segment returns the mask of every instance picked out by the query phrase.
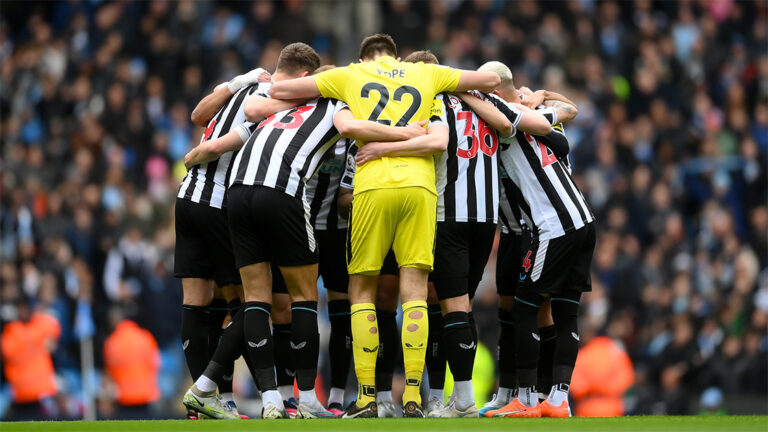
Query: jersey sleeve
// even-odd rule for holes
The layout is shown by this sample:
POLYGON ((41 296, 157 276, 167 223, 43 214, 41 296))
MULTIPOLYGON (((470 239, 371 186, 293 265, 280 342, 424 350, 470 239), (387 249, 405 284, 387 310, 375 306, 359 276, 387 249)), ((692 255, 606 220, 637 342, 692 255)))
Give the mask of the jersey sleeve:
POLYGON ((339 67, 326 71, 314 76, 315 82, 322 96, 325 97, 343 100, 344 99, 344 91, 348 84, 352 73, 351 69, 348 67, 339 67))
POLYGON ((438 93, 449 91, 454 91, 458 86, 461 75, 461 71, 447 66, 435 65, 429 64, 424 66, 429 71, 432 78, 432 82, 435 87, 435 92, 438 93))
POLYGON ((345 169, 340 182, 340 187, 348 189, 353 189, 354 178, 356 170, 356 160, 357 146, 354 141, 350 141, 349 146, 347 150, 346 157, 345 169))
POLYGON ((497 108, 513 125, 513 130, 509 137, 514 136, 517 131, 517 127, 522 117, 523 113, 512 104, 505 101, 493 94, 484 94, 486 100, 487 100, 497 108))
POLYGON ((432 103, 428 128, 437 125, 441 125, 448 126, 448 122, 447 117, 445 106, 445 96, 442 94, 438 94, 435 98, 432 103))
POLYGON ((558 123, 557 110, 553 107, 546 107, 542 108, 538 108, 536 111, 544 116, 549 122, 553 126, 557 125, 558 123))

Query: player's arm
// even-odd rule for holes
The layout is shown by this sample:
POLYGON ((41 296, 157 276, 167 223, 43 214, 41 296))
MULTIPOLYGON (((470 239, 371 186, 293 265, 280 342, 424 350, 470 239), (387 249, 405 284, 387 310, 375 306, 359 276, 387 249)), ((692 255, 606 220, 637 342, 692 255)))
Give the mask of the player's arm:
POLYGON ((521 112, 521 116, 516 129, 535 135, 547 135, 551 130, 551 125, 544 115, 521 104, 514 103, 513 106, 521 112))
POLYGON ((256 125, 252 124, 249 126, 242 124, 225 135, 216 139, 205 141, 186 154, 184 160, 185 165, 188 169, 196 165, 214 160, 226 152, 238 150, 241 148, 248 137, 255 129, 256 125))
POLYGON ((457 92, 465 92, 471 90, 479 90, 486 93, 489 93, 495 89, 501 82, 500 76, 494 72, 484 72, 461 70, 461 75, 457 86, 455 90, 457 92))
POLYGON ((428 130, 426 135, 409 139, 404 141, 386 142, 370 142, 359 148, 357 152, 356 160, 358 165, 384 157, 401 156, 428 156, 443 152, 446 150, 449 137, 448 127, 442 124, 431 126, 428 130))
MULTIPOLYGON (((556 116, 552 124, 562 123, 566 123, 574 119, 578 114, 578 110, 576 104, 563 95, 559 93, 546 90, 538 90, 527 95, 523 101, 523 105, 533 109, 543 104, 548 107, 552 107, 556 116)), ((520 88, 521 92, 530 91, 526 88, 520 88)))
POLYGON ((245 101, 244 112, 246 119, 250 122, 257 123, 273 114, 304 104, 309 101, 305 99, 284 100, 258 96, 254 96, 245 101))
POLYGON ((567 156, 570 150, 569 143, 562 129, 562 123, 552 127, 552 128, 548 134, 541 136, 537 136, 537 140, 549 148, 557 158, 561 158, 567 156))
POLYGON ((190 117, 193 124, 201 127, 205 127, 215 114, 226 102, 232 95, 225 82, 215 87, 214 91, 202 99, 193 110, 190 117))
POLYGON ((193 110, 190 117, 193 124, 204 128, 217 112, 227 101, 232 95, 245 86, 258 82, 267 82, 271 79, 271 75, 265 70, 261 68, 257 68, 245 74, 237 76, 230 81, 217 86, 212 93, 202 99, 193 110))
POLYGON ((270 94, 271 98, 288 100, 293 99, 313 99, 322 97, 314 76, 308 76, 294 79, 280 81, 273 84, 270 89, 270 94))
POLYGON ((485 102, 474 96, 469 93, 456 93, 455 95, 461 99, 465 103, 480 117, 489 125, 498 132, 501 136, 506 137, 512 135, 514 132, 514 127, 509 119, 497 109, 490 102, 485 102))
POLYGON ((376 141, 401 141, 416 137, 425 135, 425 130, 426 120, 412 123, 404 127, 396 127, 384 125, 373 121, 356 119, 349 109, 343 109, 334 116, 334 124, 341 135, 347 138, 363 142, 376 141))

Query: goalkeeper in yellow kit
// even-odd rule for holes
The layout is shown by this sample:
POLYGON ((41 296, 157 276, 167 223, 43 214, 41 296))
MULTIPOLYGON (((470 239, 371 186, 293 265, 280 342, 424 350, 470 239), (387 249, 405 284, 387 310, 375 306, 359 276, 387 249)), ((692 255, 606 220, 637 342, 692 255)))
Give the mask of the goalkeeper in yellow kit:
MULTIPOLYGON (((343 417, 376 417, 375 368, 379 341, 374 302, 376 297, 377 278, 387 252, 392 248, 400 268, 400 286, 403 315, 402 339, 406 385, 403 401, 404 417, 422 417, 420 386, 424 364, 428 333, 426 297, 428 273, 432 270, 437 198, 433 157, 434 143, 440 141, 444 149, 448 139, 446 128, 437 128, 439 132, 415 138, 413 144, 424 143, 423 150, 412 150, 412 156, 384 157, 358 166, 354 179, 354 198, 349 221, 348 270, 350 277, 349 289, 355 370, 359 384, 358 399, 347 411, 343 417)), ((278 99, 294 99, 328 97, 345 101, 356 119, 367 119, 394 126, 404 126, 410 123, 428 120, 434 97, 441 92, 477 89, 490 93, 499 83, 499 76, 494 73, 464 71, 431 64, 399 62, 395 44, 389 35, 378 34, 364 38, 360 48, 360 62, 333 69, 314 76, 275 83, 271 89, 271 97, 278 99)), ((338 126, 341 133, 357 140, 358 146, 380 138, 367 131, 346 131, 342 123, 338 126)))

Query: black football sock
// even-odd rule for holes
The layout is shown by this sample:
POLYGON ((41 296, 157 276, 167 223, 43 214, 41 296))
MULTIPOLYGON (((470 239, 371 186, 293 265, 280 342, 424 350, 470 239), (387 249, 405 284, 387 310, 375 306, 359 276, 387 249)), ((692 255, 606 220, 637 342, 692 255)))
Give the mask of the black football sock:
POLYGON ((556 343, 556 334, 555 325, 539 328, 539 334, 541 339, 540 344, 540 350, 538 362, 538 376, 537 383, 538 391, 546 396, 550 390, 553 384, 553 368, 554 354, 556 343))
POLYGON ((243 314, 240 306, 230 308, 231 322, 224 331, 220 339, 218 346, 205 370, 204 375, 217 383, 220 393, 226 393, 231 392, 233 367, 236 359, 242 355, 244 346, 243 323, 243 314), (227 366, 232 364, 232 368, 227 366))
POLYGON ((440 342, 442 330, 443 320, 441 308, 439 304, 435 305, 428 305, 428 323, 429 329, 428 340, 428 344, 425 363, 429 380, 430 389, 436 390, 440 390, 444 388, 446 365, 446 360, 441 350, 440 342))
MULTIPOLYGON (((212 358, 218 347, 223 331, 223 322, 229 310, 227 302, 222 298, 214 298, 212 302, 208 307, 208 333, 209 337, 208 344, 209 361, 212 358)), ((232 374, 234 370, 234 362, 222 366, 226 369, 221 381, 217 381, 218 388, 220 393, 232 393, 232 374)))
POLYGON ((376 313, 377 317, 379 333, 379 346, 378 355, 376 363, 376 392, 382 392, 391 391, 395 366, 400 348, 400 341, 396 318, 396 312, 377 309, 376 313))
POLYGON ((329 342, 330 367, 331 371, 331 387, 343 389, 346 387, 352 356, 351 331, 350 304, 348 300, 336 300, 328 302, 328 314, 331 325, 331 330, 329 342))
POLYGON ((291 336, 291 323, 286 324, 273 324, 274 358, 276 373, 276 382, 279 387, 288 386, 293 387, 295 372, 294 364, 290 346, 291 336))
POLYGON ((295 361, 297 386, 300 391, 306 391, 314 389, 316 380, 319 351, 319 336, 317 320, 317 301, 312 301, 292 302, 291 309, 292 322, 291 327, 291 355, 295 361))
POLYGON ((196 381, 205 369, 208 359, 208 347, 209 337, 207 325, 208 321, 208 311, 207 306, 182 305, 182 313, 181 334, 182 346, 188 368, 193 380, 196 381))
POLYGON ((500 331, 498 352, 499 376, 499 387, 510 389, 516 389, 518 384, 517 379, 515 357, 515 333, 512 312, 509 310, 499 309, 498 314, 498 318, 500 325, 500 331))
POLYGON ((476 347, 473 337, 473 333, 470 327, 469 318, 467 312, 451 312, 442 317, 443 322, 442 337, 440 345, 454 378, 455 382, 471 380, 476 347))
POLYGON ((269 319, 271 311, 271 305, 263 302, 247 302, 243 304, 244 318, 244 336, 246 353, 250 357, 254 367, 254 378, 258 388, 262 392, 276 390, 274 362, 274 347, 269 324, 269 319))
POLYGON ((563 384, 569 385, 578 353, 579 345, 579 338, 577 321, 580 293, 575 293, 570 292, 551 297, 552 314, 556 330, 556 343, 554 351, 553 374, 553 385, 559 385, 563 384))
POLYGON ((516 297, 512 310, 514 318, 515 336, 515 352, 517 371, 517 376, 519 384, 519 399, 528 406, 534 406, 538 401, 536 397, 537 365, 539 354, 540 337, 538 333, 537 316, 541 300, 539 295, 529 295, 524 297, 520 296, 516 297), (536 400, 533 403, 531 397, 536 400))

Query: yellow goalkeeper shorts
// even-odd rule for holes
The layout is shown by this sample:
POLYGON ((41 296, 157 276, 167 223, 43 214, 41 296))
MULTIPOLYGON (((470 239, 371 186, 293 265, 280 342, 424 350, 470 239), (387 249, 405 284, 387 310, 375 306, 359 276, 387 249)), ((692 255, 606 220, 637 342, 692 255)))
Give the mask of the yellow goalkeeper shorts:
POLYGON ((393 249, 399 267, 410 267, 421 268, 431 271, 434 259, 434 247, 436 223, 436 211, 437 197, 425 188, 419 187, 408 187, 404 188, 378 189, 364 191, 354 196, 350 214, 348 234, 347 254, 348 274, 359 274, 374 275, 378 274, 389 250, 393 249))

